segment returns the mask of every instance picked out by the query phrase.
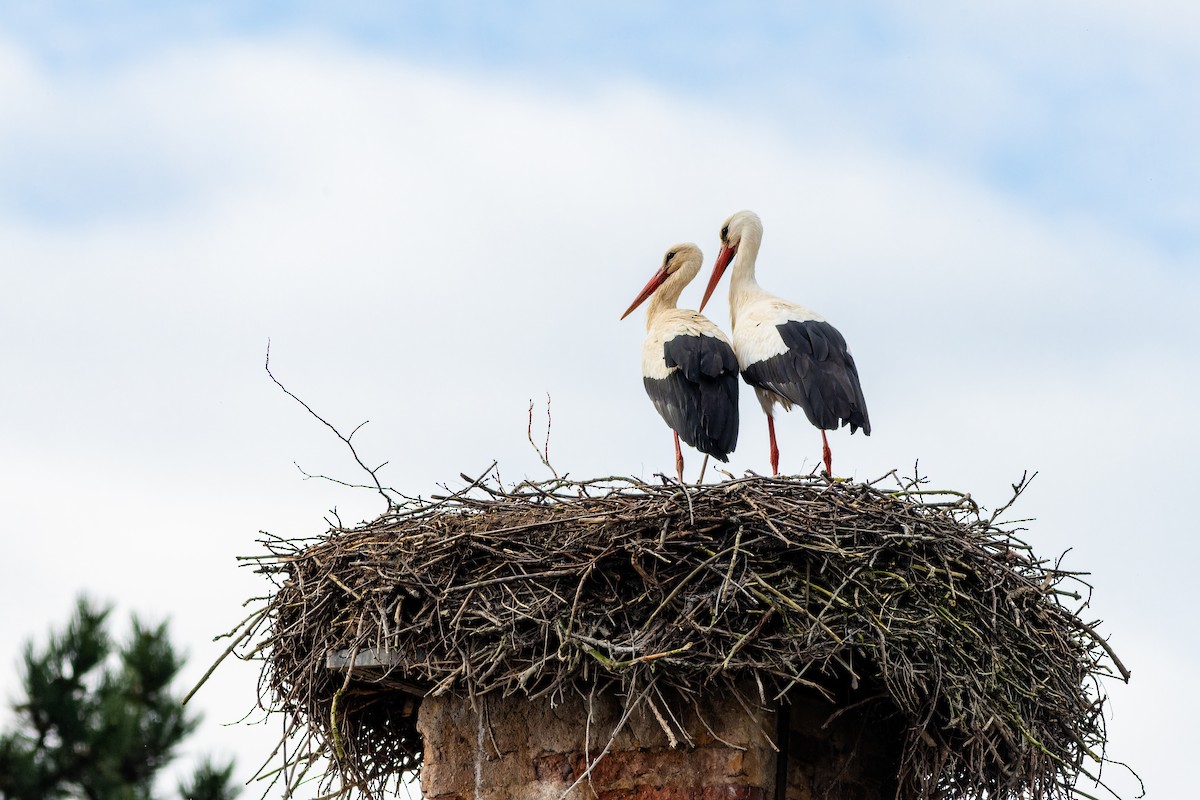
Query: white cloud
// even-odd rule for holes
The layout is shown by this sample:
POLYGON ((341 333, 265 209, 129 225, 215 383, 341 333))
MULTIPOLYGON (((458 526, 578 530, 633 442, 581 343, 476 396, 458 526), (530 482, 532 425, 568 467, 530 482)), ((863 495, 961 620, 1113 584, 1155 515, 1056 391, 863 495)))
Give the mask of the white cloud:
MULTIPOLYGON (((1153 248, 1085 218, 1046 218, 993 193, 950 168, 865 147, 866 136, 835 146, 772 129, 630 84, 585 96, 545 93, 489 77, 439 73, 305 39, 272 44, 236 42, 174 50, 119 70, 66 80, 38 71, 16 46, 0 47, 6 91, 33 101, 0 113, 2 168, 35 175, 62 147, 86 160, 150 165, 173 177, 171 202, 113 212, 100 199, 95 214, 60 222, 0 211, 2 361, 13 388, 0 398, 14 506, 5 525, 28 569, 5 580, 3 660, 10 664, 21 639, 60 621, 77 587, 171 614, 190 643, 227 628, 254 581, 234 570, 233 556, 254 551, 254 531, 315 532, 333 503, 352 521, 378 510, 372 497, 299 481, 292 460, 312 471, 355 477, 342 446, 269 383, 260 368, 268 335, 278 377, 344 430, 370 417, 357 440, 369 461, 391 460, 383 479, 413 493, 498 460, 506 479, 542 474, 525 440, 526 402, 553 396, 552 457, 575 475, 652 472, 670 468, 670 436, 643 395, 638 377, 641 320, 616 320, 671 243, 692 238, 713 258, 719 221, 739 207, 758 209, 767 225, 759 277, 768 288, 818 308, 846 333, 860 361, 876 434, 834 437, 835 465, 866 479, 920 459, 936 480, 998 501, 1024 468, 1045 470, 1036 491, 1034 541, 1077 547, 1078 562, 1102 575, 1097 602, 1111 608, 1163 600, 1145 582, 1164 578, 1130 571, 1116 519, 1142 522, 1141 540, 1173 532, 1173 508, 1109 515, 1107 479, 1119 479, 1130 502, 1154 493, 1156 475, 1189 473, 1179 443, 1195 443, 1195 280, 1153 248)), ((817 457, 816 434, 795 414, 779 427, 785 469, 809 468, 817 457)), ((748 393, 735 471, 766 467, 763 422, 748 393)), ((251 701, 252 685, 224 681, 219 691, 200 698, 216 723, 251 701)), ((194 676, 213 648, 196 646, 194 676)), ((1164 566, 1169 581, 1186 579, 1177 564, 1164 566)))

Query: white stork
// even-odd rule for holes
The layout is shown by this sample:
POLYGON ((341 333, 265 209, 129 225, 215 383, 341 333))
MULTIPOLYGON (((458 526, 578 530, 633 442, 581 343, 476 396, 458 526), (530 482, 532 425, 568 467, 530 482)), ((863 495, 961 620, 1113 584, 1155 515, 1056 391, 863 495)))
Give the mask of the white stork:
POLYGON ((729 293, 733 344, 744 380, 754 388, 768 421, 772 473, 778 475, 779 453, 774 430, 773 409, 777 403, 789 411, 794 404, 800 406, 811 423, 822 431, 822 456, 827 474, 832 476, 831 453, 825 431, 849 424, 852 433, 860 428, 869 436, 871 428, 855 362, 842 335, 820 315, 803 306, 772 295, 761 288, 755 280, 755 264, 762 237, 762 223, 752 211, 739 211, 727 219, 720 232, 722 245, 700 307, 702 311, 730 262, 735 258, 729 293))
POLYGON ((738 433, 738 362, 728 339, 714 323, 695 311, 677 308, 677 301, 682 291, 698 273, 704 256, 695 244, 687 243, 671 247, 664 257, 662 265, 623 314, 622 320, 649 298, 642 364, 645 389, 653 404, 674 433, 677 475, 683 482, 683 459, 679 440, 724 462, 735 447, 738 433))

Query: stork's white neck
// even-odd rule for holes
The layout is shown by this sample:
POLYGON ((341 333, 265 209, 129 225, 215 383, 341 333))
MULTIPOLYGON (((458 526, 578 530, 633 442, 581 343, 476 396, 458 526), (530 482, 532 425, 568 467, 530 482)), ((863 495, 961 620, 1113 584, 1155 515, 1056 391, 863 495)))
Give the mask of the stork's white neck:
POLYGON ((744 232, 737 250, 730 280, 729 298, 732 327, 737 327, 737 310, 747 302, 766 293, 757 283, 755 273, 756 260, 761 242, 761 231, 751 228, 744 232))
POLYGON ((681 269, 671 275, 651 297, 647 308, 646 319, 646 330, 650 330, 658 316, 664 312, 677 308, 678 300, 682 292, 695 273, 695 270, 681 269))

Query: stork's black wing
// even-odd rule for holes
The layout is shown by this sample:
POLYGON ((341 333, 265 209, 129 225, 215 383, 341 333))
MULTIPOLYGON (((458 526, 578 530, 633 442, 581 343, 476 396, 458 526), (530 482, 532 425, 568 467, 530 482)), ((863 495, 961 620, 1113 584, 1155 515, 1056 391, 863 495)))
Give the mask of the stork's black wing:
POLYGON ((784 353, 747 365, 742 372, 744 379, 753 386, 770 389, 803 409, 810 422, 818 428, 829 430, 848 424, 853 432, 860 428, 869 436, 871 427, 856 365, 840 332, 826 321, 803 321, 791 320, 776 327, 788 350, 784 353))
POLYGON ((644 378, 646 391, 658 411, 670 427, 689 445, 722 461, 726 461, 736 445, 738 430, 738 366, 735 354, 728 344, 712 336, 698 335, 680 335, 664 342, 664 359, 667 366, 675 369, 664 379, 644 378))

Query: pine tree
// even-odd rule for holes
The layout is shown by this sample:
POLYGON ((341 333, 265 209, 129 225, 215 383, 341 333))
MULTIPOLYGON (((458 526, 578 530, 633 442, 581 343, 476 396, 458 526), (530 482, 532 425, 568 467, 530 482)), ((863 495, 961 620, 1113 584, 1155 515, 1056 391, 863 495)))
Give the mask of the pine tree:
MULTIPOLYGON (((78 798, 89 800, 153 800, 157 775, 170 762, 178 745, 195 729, 199 719, 187 714, 169 686, 184 663, 168 638, 166 624, 147 628, 134 616, 129 640, 114 644, 106 627, 111 608, 98 608, 82 597, 66 630, 52 633, 48 645, 40 649, 29 643, 24 651, 22 683, 25 695, 15 706, 17 717, 10 730, 0 733, 0 800, 48 800, 78 798)), ((232 765, 219 767, 207 762, 200 765, 189 782, 179 787, 180 796, 189 800, 230 800, 237 794, 231 784, 232 765)))

